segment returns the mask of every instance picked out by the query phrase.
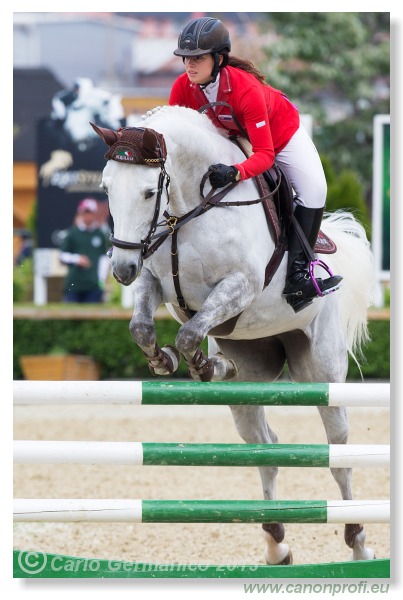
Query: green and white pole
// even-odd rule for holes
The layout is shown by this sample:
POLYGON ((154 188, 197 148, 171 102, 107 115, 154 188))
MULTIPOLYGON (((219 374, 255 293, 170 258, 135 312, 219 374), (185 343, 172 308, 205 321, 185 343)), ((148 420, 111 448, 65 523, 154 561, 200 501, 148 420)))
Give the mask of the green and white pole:
POLYGON ((14 522, 110 522, 153 523, 264 523, 272 522, 293 523, 388 523, 390 518, 389 500, 317 501, 220 500, 140 500, 118 499, 15 499, 14 504, 14 522))
POLYGON ((386 445, 307 445, 285 444, 208 444, 174 443, 112 442, 84 441, 28 441, 14 441, 14 463, 37 464, 143 465, 170 466, 232 466, 236 467, 249 466, 310 467, 344 468, 363 467, 387 467, 390 463, 390 447, 386 445))
POLYGON ((83 404, 162 405, 232 405, 295 406, 388 407, 390 402, 390 384, 386 383, 295 383, 283 382, 267 383, 221 382, 200 383, 189 381, 131 381, 19 381, 14 381, 14 404, 19 405, 83 404))

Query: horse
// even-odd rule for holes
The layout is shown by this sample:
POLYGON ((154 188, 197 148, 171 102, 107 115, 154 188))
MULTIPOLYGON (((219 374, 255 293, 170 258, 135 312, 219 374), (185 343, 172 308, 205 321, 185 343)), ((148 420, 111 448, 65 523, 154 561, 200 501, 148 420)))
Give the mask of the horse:
MULTIPOLYGON (((205 175, 210 165, 219 162, 234 164, 244 160, 243 151, 209 121, 207 116, 191 109, 175 106, 165 106, 146 115, 136 128, 115 131, 92 125, 108 146, 101 185, 108 197, 113 224, 111 260, 114 278, 123 285, 132 287, 134 310, 129 327, 131 335, 146 356, 153 375, 168 376, 176 370, 182 357, 186 362, 192 379, 201 381, 275 381, 287 362, 290 378, 297 382, 345 382, 348 368, 348 353, 357 357, 368 339, 367 310, 370 304, 373 273, 372 254, 363 226, 347 211, 325 214, 321 229, 337 244, 337 252, 327 257, 329 266, 343 276, 342 288, 336 293, 316 299, 302 311, 295 313, 282 296, 286 271, 286 253, 269 285, 265 285, 265 269, 274 251, 274 242, 260 202, 244 205, 242 201, 255 199, 258 193, 254 179, 234 184, 222 201, 213 204, 214 193, 205 175), (158 347, 153 317, 160 304, 165 304, 180 326, 173 346, 158 347), (199 348, 207 336, 208 356, 199 348)), ((277 436, 266 421, 264 408, 256 406, 230 406, 238 434, 248 444, 278 443, 277 436)), ((264 555, 267 564, 291 564, 292 556, 282 523, 263 523, 264 555)), ((329 444, 345 444, 348 437, 348 423, 345 407, 318 407, 329 444)), ((345 539, 355 561, 375 558, 373 550, 365 546, 365 532, 362 524, 345 524, 345 539)), ((344 500, 352 500, 351 469, 334 467, 331 471, 344 500)), ((262 466, 259 470, 265 499, 274 500, 277 468, 262 466)))

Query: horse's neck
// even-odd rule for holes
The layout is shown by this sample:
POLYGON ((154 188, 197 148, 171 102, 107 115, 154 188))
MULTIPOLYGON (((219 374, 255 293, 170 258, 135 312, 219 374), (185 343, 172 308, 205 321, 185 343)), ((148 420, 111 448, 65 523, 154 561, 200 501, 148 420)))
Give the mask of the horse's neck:
POLYGON ((176 216, 181 216, 189 212, 201 203, 200 188, 201 175, 196 173, 185 181, 180 181, 175 178, 171 179, 170 190, 170 203, 169 212, 176 216))
MULTIPOLYGON (((167 169, 171 176, 171 211, 176 210, 175 214, 179 216, 187 213, 199 205, 202 201, 200 186, 203 177, 211 164, 218 163, 219 159, 212 152, 210 143, 207 150, 205 149, 186 146, 176 150, 167 169)), ((203 195, 207 194, 211 187, 207 178, 204 186, 203 195)), ((223 163, 226 158, 221 154, 223 163)), ((229 158, 226 164, 232 164, 229 158)))

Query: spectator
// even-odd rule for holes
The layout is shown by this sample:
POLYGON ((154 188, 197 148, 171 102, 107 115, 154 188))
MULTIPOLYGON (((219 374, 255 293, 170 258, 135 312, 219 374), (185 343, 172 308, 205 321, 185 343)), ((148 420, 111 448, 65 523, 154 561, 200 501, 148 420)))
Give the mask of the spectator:
POLYGON ((68 231, 61 245, 60 261, 68 266, 68 272, 64 284, 64 301, 80 303, 99 303, 104 301, 104 287, 109 271, 109 259, 106 255, 108 247, 107 238, 98 221, 98 202, 92 198, 85 198, 79 203, 74 224, 68 231))

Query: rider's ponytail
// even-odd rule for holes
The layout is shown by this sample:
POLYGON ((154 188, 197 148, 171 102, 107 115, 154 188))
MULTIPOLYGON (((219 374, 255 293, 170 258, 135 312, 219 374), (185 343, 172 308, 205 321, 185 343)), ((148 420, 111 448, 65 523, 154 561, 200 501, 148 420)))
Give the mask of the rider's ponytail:
MULTIPOLYGON (((253 75, 264 85, 268 85, 266 78, 254 65, 251 61, 238 57, 227 54, 221 66, 228 65, 245 71, 253 75)), ((224 51, 220 53, 224 55, 224 51)))

